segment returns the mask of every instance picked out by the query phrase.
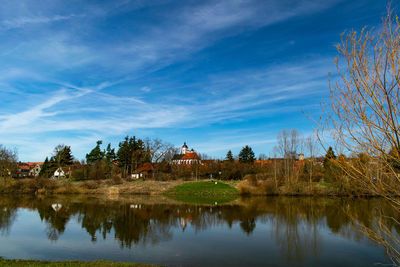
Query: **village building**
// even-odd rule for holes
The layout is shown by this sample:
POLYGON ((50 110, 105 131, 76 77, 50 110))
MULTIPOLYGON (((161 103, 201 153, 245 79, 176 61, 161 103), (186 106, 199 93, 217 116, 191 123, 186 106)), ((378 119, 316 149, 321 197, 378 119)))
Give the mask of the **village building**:
POLYGON ((131 178, 137 179, 142 178, 147 178, 152 175, 153 171, 153 164, 151 163, 144 163, 141 167, 136 170, 131 174, 131 178))
POLYGON ((172 162, 173 164, 184 165, 201 164, 201 162, 200 158, 196 152, 193 149, 189 150, 188 146, 187 146, 185 141, 183 145, 181 148, 181 153, 179 154, 174 155, 172 162))
POLYGON ((54 173, 52 177, 53 178, 59 179, 60 178, 65 178, 66 176, 66 174, 64 170, 62 169, 64 168, 59 167, 54 173))
POLYGON ((43 162, 27 162, 26 164, 28 165, 30 169, 29 172, 29 176, 35 177, 39 176, 39 174, 43 165, 43 162))
POLYGON ((17 177, 28 177, 30 172, 30 166, 26 163, 19 162, 17 165, 17 169, 15 175, 17 177))

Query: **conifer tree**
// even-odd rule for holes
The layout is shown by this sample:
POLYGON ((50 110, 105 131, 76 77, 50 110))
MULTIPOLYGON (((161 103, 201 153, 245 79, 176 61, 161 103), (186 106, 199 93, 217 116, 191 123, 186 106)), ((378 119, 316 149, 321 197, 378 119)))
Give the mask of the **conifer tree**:
POLYGON ((326 167, 329 161, 329 160, 333 159, 337 159, 336 158, 335 152, 334 152, 332 147, 329 147, 325 156, 324 159, 323 163, 325 167, 326 167))
POLYGON ((115 152, 115 149, 113 148, 111 148, 111 144, 109 143, 107 146, 106 150, 105 155, 106 158, 108 163, 111 163, 116 160, 117 156, 115 152))
POLYGON ((73 162, 73 157, 72 155, 70 146, 63 145, 59 145, 55 147, 54 151, 54 155, 52 158, 55 162, 58 168, 59 167, 69 165, 71 165, 73 162))
POLYGON ((239 161, 245 163, 253 163, 255 160, 255 155, 253 151, 252 152, 252 148, 247 145, 244 147, 243 147, 239 154, 239 161))
POLYGON ((86 160, 88 164, 93 164, 103 159, 105 155, 105 152, 101 150, 100 145, 101 147, 102 142, 100 139, 97 143, 96 147, 92 149, 92 151, 88 154, 86 154, 86 160))
POLYGON ((230 149, 227 153, 226 158, 227 161, 233 162, 234 160, 233 155, 231 150, 230 149))
POLYGON ((42 177, 48 177, 49 165, 49 160, 47 156, 41 168, 39 175, 42 177))

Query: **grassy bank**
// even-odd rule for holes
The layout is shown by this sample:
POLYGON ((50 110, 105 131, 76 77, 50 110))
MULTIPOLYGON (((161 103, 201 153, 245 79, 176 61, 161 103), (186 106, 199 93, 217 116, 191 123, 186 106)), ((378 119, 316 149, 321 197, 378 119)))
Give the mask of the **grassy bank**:
POLYGON ((286 195, 291 196, 295 195, 300 196, 373 196, 370 192, 354 186, 350 184, 334 184, 323 182, 315 182, 311 184, 307 182, 275 183, 273 179, 262 180, 258 180, 254 178, 237 181, 212 182, 208 180, 199 182, 194 182, 179 180, 162 181, 146 180, 137 180, 129 181, 120 179, 116 181, 111 179, 103 180, 91 180, 79 181, 47 179, 6 179, 0 178, 0 194, 60 195, 76 194, 93 195, 100 195, 110 198, 120 195, 165 195, 173 198, 179 201, 194 203, 213 204, 214 202, 223 203, 234 200, 238 194, 243 195, 286 195))
POLYGON ((70 266, 87 267, 91 266, 98 267, 124 267, 131 266, 138 267, 153 266, 151 265, 129 263, 115 262, 99 260, 101 261, 90 261, 86 262, 80 261, 62 261, 54 262, 46 261, 24 260, 8 260, 0 258, 0 266, 30 266, 34 267, 36 266, 57 267, 66 266, 64 267, 70 266))
POLYGON ((276 195, 285 196, 327 196, 350 197, 373 197, 378 196, 365 189, 349 184, 343 184, 323 182, 312 182, 312 183, 301 181, 293 181, 285 183, 278 183, 273 180, 274 179, 262 180, 253 179, 247 179, 240 182, 237 187, 241 195, 258 196, 272 196, 276 195))
POLYGON ((171 189, 175 186, 185 182, 181 180, 165 181, 141 180, 127 181, 122 179, 115 181, 111 179, 107 180, 97 180, 75 181, 64 179, 59 180, 51 179, 13 179, 0 179, 0 193, 5 194, 21 194, 44 195, 80 194, 120 195, 155 195, 160 194, 171 189))
POLYGON ((204 181, 200 182, 192 182, 186 183, 176 186, 171 190, 165 193, 176 200, 188 203, 208 204, 223 203, 229 202, 234 200, 238 197, 239 193, 237 189, 230 185, 219 181, 204 181))

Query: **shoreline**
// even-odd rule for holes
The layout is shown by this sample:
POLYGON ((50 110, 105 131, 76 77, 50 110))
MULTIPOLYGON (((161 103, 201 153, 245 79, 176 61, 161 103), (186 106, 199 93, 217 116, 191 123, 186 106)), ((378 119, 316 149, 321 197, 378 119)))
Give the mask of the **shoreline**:
MULTIPOLYGON (((119 198, 117 196, 160 196, 169 197, 174 188, 187 183, 202 182, 211 181, 208 179, 195 181, 191 180, 174 180, 166 181, 144 180, 135 180, 131 181, 121 180, 116 182, 112 180, 92 180, 78 181, 45 179, 34 179, 30 178, 24 179, 4 179, 0 178, 0 195, 20 194, 25 195, 47 196, 68 195, 87 195, 102 196, 111 199, 119 198)), ((238 191, 237 196, 278 196, 337 197, 379 197, 370 193, 354 191, 350 193, 339 192, 339 188, 332 186, 322 185, 318 182, 311 185, 308 183, 299 183, 295 185, 282 185, 277 188, 270 189, 265 186, 262 181, 257 185, 252 185, 244 180, 225 180, 219 182, 229 185, 238 191)))
MULTIPOLYGON (((189 183, 204 182, 212 181, 210 179, 198 180, 174 180, 166 181, 144 180, 120 180, 116 181, 112 180, 95 180, 73 181, 66 179, 61 180, 36 178, 16 179, 9 178, 7 179, 0 178, 0 195, 20 194, 25 195, 47 196, 68 195, 93 195, 102 196, 111 199, 118 198, 118 196, 159 196, 172 197, 171 193, 178 186, 189 183)), ((355 190, 349 191, 341 191, 339 187, 326 183, 316 183, 311 184, 303 182, 290 185, 286 184, 276 187, 271 185, 271 181, 265 180, 260 180, 255 185, 246 180, 212 180, 226 184, 238 191, 237 196, 281 196, 334 197, 379 197, 379 195, 375 195, 365 191, 359 191, 355 190)), ((215 193, 214 196, 219 196, 215 193)))
POLYGON ((110 261, 106 260, 84 261, 58 261, 36 260, 10 259, 6 259, 0 258, 0 265, 11 266, 46 266, 50 267, 67 266, 79 266, 84 267, 88 266, 103 267, 124 267, 131 266, 140 267, 157 266, 155 265, 135 263, 123 262, 110 261))

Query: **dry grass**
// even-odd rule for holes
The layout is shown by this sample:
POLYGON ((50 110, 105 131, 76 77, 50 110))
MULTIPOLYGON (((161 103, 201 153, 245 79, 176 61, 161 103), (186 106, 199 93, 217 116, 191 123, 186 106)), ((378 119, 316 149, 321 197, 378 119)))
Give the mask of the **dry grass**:
POLYGON ((238 188, 241 195, 276 195, 280 192, 278 192, 278 187, 277 189, 274 182, 272 179, 262 180, 257 180, 257 178, 253 175, 247 175, 249 176, 245 176, 245 180, 239 183, 238 188))
POLYGON ((249 175, 246 180, 244 180, 238 184, 238 188, 241 195, 285 195, 312 196, 317 196, 338 195, 343 194, 334 187, 327 183, 313 183, 311 184, 307 182, 295 182, 283 184, 277 186, 273 179, 269 179, 265 180, 256 179, 254 175, 249 175))

